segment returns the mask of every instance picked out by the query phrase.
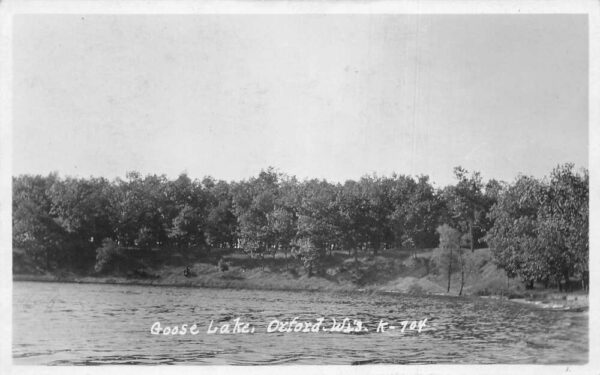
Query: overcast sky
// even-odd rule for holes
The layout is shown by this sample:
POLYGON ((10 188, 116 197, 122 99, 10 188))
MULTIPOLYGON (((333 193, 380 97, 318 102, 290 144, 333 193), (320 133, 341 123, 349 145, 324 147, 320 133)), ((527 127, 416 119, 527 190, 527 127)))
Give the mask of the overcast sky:
POLYGON ((209 175, 230 181, 250 177, 269 165, 291 175, 340 181, 370 173, 428 174, 438 186, 452 182, 452 168, 458 165, 482 172, 484 177, 512 181, 518 173, 546 176, 557 163, 574 162, 577 167, 588 167, 588 64, 586 15, 440 15, 436 16, 396 15, 211 15, 133 16, 21 15, 14 17, 13 42, 13 174, 58 172, 62 175, 123 177, 126 171, 165 174, 172 178, 185 171, 193 178, 209 175))

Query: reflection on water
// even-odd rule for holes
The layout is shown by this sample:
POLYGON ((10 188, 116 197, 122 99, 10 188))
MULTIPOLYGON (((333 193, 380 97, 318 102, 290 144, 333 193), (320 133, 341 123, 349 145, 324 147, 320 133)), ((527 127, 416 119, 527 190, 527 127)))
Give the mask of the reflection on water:
POLYGON ((302 292, 262 291, 85 284, 14 282, 13 287, 13 355, 15 364, 85 364, 226 364, 243 365, 266 364, 361 364, 384 363, 406 364, 417 363, 585 363, 588 359, 588 313, 542 310, 532 306, 472 298, 430 297, 302 292), (267 333, 267 324, 274 319, 287 320, 294 317, 304 321, 316 321, 319 317, 360 319, 371 330, 365 334, 325 333, 267 333), (238 317, 255 327, 254 334, 206 334, 209 323, 229 322, 238 317), (158 320, 163 325, 198 324, 201 333, 174 336, 152 335, 149 328, 158 320), (398 325, 407 320, 426 319, 427 323, 422 332, 393 330, 376 334, 375 329, 380 319, 398 325))

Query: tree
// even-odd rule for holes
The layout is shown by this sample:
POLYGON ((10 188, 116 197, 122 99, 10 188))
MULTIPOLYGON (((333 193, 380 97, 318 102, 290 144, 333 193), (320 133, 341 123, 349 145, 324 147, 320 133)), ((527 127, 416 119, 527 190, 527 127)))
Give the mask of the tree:
POLYGON ((500 195, 497 203, 493 206, 489 215, 494 224, 488 232, 486 238, 496 262, 499 267, 504 269, 509 277, 520 276, 530 288, 536 279, 543 278, 547 273, 541 250, 537 239, 538 213, 541 204, 540 198, 543 187, 539 181, 533 178, 525 176, 521 176, 500 195))
POLYGON ((442 222, 443 204, 430 182, 428 176, 419 176, 416 181, 412 177, 394 175, 390 195, 393 209, 388 218, 389 225, 397 246, 402 246, 407 239, 411 240, 415 248, 437 247, 436 227, 442 222))
POLYGON ((56 217, 58 222, 66 232, 71 234, 82 243, 89 243, 93 246, 99 244, 103 238, 112 238, 114 234, 112 223, 114 219, 110 198, 112 191, 109 181, 103 178, 79 179, 67 178, 63 180, 58 180, 54 182, 48 191, 48 195, 52 203, 50 214, 56 217))
POLYGON ((393 206, 391 202, 389 191, 390 186, 383 179, 374 175, 372 176, 365 176, 361 178, 358 184, 358 191, 364 198, 365 209, 366 209, 362 230, 364 230, 364 236, 368 245, 372 248, 374 254, 376 255, 381 248, 387 243, 392 241, 392 232, 388 222, 393 206))
POLYGON ((117 267, 117 271, 121 271, 119 269, 118 270, 121 250, 116 242, 111 239, 107 238, 102 241, 102 246, 97 249, 96 254, 96 263, 94 268, 97 273, 101 273, 113 268, 113 267, 117 267))
POLYGON ((21 176, 13 179, 13 248, 22 248, 29 257, 33 259, 36 264, 48 271, 52 269, 54 262, 60 259, 60 251, 68 241, 68 235, 61 226, 56 217, 51 214, 52 202, 48 195, 48 191, 59 178, 55 173, 46 177, 40 176, 21 176))
POLYGON ((371 215, 371 205, 368 197, 365 192, 357 182, 349 180, 344 185, 340 187, 336 204, 338 205, 340 217, 339 223, 342 243, 346 248, 353 250, 356 265, 358 261, 358 257, 357 253, 359 249, 365 249, 371 237, 372 227, 376 224, 371 215))
POLYGON ((436 226, 440 224, 439 213, 440 203, 433 188, 429 182, 428 176, 419 176, 413 187, 410 195, 404 206, 404 232, 406 236, 412 240, 415 247, 420 248, 435 246, 436 240, 435 236, 436 226))
POLYGON ((321 263, 320 260, 323 256, 322 251, 316 247, 312 241, 309 237, 302 237, 295 240, 294 245, 296 254, 299 256, 303 263, 303 265, 306 270, 309 277, 313 275, 315 268, 319 268, 321 263))
POLYGON ((116 248, 152 249, 212 247, 239 246, 252 257, 258 256, 262 264, 266 254, 276 257, 277 252, 284 251, 287 268, 289 252, 300 258, 309 274, 322 273, 335 249, 346 249, 359 268, 359 251, 373 250, 373 255, 391 245, 411 250, 416 257, 416 249, 437 246, 439 237, 441 242, 435 253, 441 271, 448 274, 448 290, 451 282, 450 275, 460 269, 462 294, 470 257, 462 252, 458 231, 472 251, 483 239, 492 250, 496 263, 511 277, 519 277, 531 288, 536 280, 568 287, 570 276, 585 279, 589 271, 589 178, 587 170, 576 172, 572 164, 557 166, 544 180, 521 176, 510 185, 491 180, 484 184, 479 173, 470 173, 459 166, 454 170, 457 183, 442 190, 434 189, 427 176, 414 177, 393 174, 390 178, 371 175, 337 184, 315 179, 299 182, 270 168, 247 180, 228 183, 207 177, 200 181, 191 179, 184 173, 170 181, 163 175, 142 176, 136 172, 128 172, 125 180, 96 178, 59 178, 55 173, 48 176, 21 176, 13 178, 13 245, 18 260, 28 256, 39 270, 71 269, 80 271, 93 269, 98 249, 104 248, 101 259, 116 248))
POLYGON ((588 270, 589 243, 588 238, 589 213, 588 206, 588 171, 579 174, 573 173, 573 165, 567 164, 553 169, 549 180, 539 181, 530 177, 521 176, 501 194, 497 202, 492 208, 490 215, 494 223, 487 236, 487 240, 493 252, 496 261, 500 267, 504 268, 511 277, 520 276, 526 284, 528 288, 532 288, 535 281, 554 282, 561 288, 561 278, 568 288, 569 277, 577 271, 582 277, 588 270))
POLYGON ((167 230, 170 220, 168 209, 169 192, 164 190, 167 186, 166 177, 153 175, 142 178, 138 172, 127 172, 127 181, 116 179, 115 193, 112 197, 112 205, 115 209, 116 215, 115 229, 117 241, 121 246, 141 246, 147 248, 158 246, 165 243, 167 239, 167 230))
POLYGON ((207 242, 212 246, 221 246, 234 247, 236 242, 237 220, 233 212, 233 200, 230 186, 224 181, 215 182, 212 178, 205 178, 202 183, 208 194, 209 203, 207 208, 208 212, 206 219, 205 227, 207 242))
POLYGON ((481 203, 482 203, 483 213, 479 217, 479 225, 475 229, 475 234, 481 244, 487 245, 485 241, 487 232, 493 227, 493 221, 489 213, 494 205, 497 203, 501 195, 506 188, 506 184, 491 178, 485 185, 481 203))
POLYGON ((337 224, 340 222, 338 208, 336 200, 338 189, 325 181, 311 180, 303 183, 298 189, 296 205, 297 227, 294 242, 294 253, 302 259, 305 267, 310 275, 315 268, 320 273, 323 260, 327 249, 338 244, 341 231, 337 224))
POLYGON ((547 264, 550 268, 550 273, 556 278, 562 278, 569 289, 569 276, 577 271, 581 274, 588 271, 589 245, 588 229, 589 225, 589 195, 588 188, 589 180, 588 173, 584 170, 583 174, 576 174, 573 170, 573 164, 558 165, 551 173, 549 183, 542 192, 541 205, 539 213, 538 238, 542 247, 546 249, 547 264))
POLYGON ((407 235, 405 235, 404 237, 403 235, 402 247, 403 249, 407 249, 411 251, 411 253, 412 257, 416 259, 417 257, 416 249, 414 241, 412 237, 407 235))
POLYGON ((238 236, 241 245, 245 252, 247 250, 252 258, 257 253, 262 261, 266 252, 273 247, 275 240, 275 236, 269 224, 268 216, 273 212, 278 194, 278 186, 279 174, 274 171, 272 167, 265 171, 261 171, 258 178, 253 178, 235 185, 233 191, 233 204, 234 210, 238 223, 238 236))
POLYGON ((479 172, 474 172, 469 175, 468 171, 459 166, 454 169, 454 174, 458 181, 455 186, 450 186, 446 189, 445 196, 448 208, 456 222, 463 232, 468 234, 469 245, 473 253, 476 239, 475 234, 475 228, 481 226, 481 222, 485 214, 484 200, 482 191, 483 187, 482 179, 479 172))
POLYGON ((184 204, 177 216, 173 219, 171 227, 168 232, 169 238, 173 240, 175 244, 181 247, 192 247, 203 246, 205 245, 204 224, 204 219, 199 208, 192 206, 188 204, 184 204))
MULTIPOLYGON (((447 292, 450 292, 451 282, 451 276, 453 272, 453 266, 456 262, 456 257, 458 253, 460 253, 460 232, 446 224, 445 224, 437 228, 440 239, 439 247, 434 256, 439 269, 447 274, 447 292)), ((461 266, 461 288, 459 294, 462 294, 462 290, 464 283, 464 268, 461 266)), ((459 255, 462 260, 462 255, 460 254, 459 255)))
POLYGON ((283 250, 287 261, 287 255, 291 248, 292 244, 297 232, 297 219, 292 211, 278 206, 272 213, 268 215, 268 224, 272 231, 275 242, 275 248, 283 250))

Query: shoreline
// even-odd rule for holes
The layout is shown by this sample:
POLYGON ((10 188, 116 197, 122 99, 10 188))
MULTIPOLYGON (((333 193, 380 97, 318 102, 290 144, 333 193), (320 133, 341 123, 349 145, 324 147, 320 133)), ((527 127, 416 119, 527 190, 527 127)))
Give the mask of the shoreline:
POLYGON ((12 282, 47 282, 85 284, 105 284, 122 285, 168 287, 202 288, 223 289, 279 291, 308 292, 325 292, 348 293, 352 292, 378 294, 405 295, 418 295, 423 296, 476 298, 500 300, 533 306, 546 310, 581 312, 587 312, 589 308, 589 294, 569 293, 542 290, 534 291, 515 296, 489 295, 467 295, 459 296, 448 293, 409 293, 398 290, 386 290, 371 286, 361 287, 357 286, 319 287, 312 287, 299 283, 295 285, 284 285, 268 284, 254 285, 250 283, 231 282, 236 280, 219 279, 203 280, 191 280, 185 283, 177 282, 161 281, 154 279, 140 279, 120 277, 60 277, 53 275, 39 275, 13 274, 12 282))
POLYGON ((149 279, 129 278, 118 276, 114 276, 94 277, 90 276, 80 277, 60 277, 52 275, 37 275, 15 274, 12 279, 13 282, 17 281, 30 282, 53 282, 60 283, 93 284, 130 285, 143 286, 168 287, 203 288, 226 289, 253 290, 300 291, 317 292, 375 292, 375 289, 363 288, 351 288, 344 286, 340 286, 336 288, 329 287, 307 287, 299 283, 297 286, 268 284, 254 285, 248 282, 242 283, 237 280, 220 279, 200 280, 191 280, 188 282, 177 282, 161 281, 154 279, 149 279))

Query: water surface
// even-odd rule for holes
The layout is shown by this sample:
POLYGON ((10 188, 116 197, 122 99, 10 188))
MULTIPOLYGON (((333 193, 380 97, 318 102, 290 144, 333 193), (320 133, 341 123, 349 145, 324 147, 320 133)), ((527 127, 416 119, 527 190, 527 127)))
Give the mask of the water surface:
POLYGON ((442 364, 521 363, 580 364, 588 361, 588 313, 545 310, 511 302, 468 298, 326 293, 238 290, 93 284, 13 282, 13 358, 15 364, 74 365, 117 364, 209 364, 214 365, 297 364, 357 364, 380 363, 409 364, 442 364), (332 332, 304 333, 267 333, 267 326, 273 319, 288 320, 294 317, 313 322, 322 317, 340 320, 346 317, 361 320, 370 331, 359 334, 332 332), (251 324, 256 332, 249 334, 207 334, 206 330, 211 320, 216 324, 230 324, 237 317, 251 324), (198 335, 152 335, 150 329, 157 320, 163 325, 198 324, 198 335), (427 318, 423 332, 391 330, 381 333, 374 332, 380 320, 400 326, 402 321, 422 320, 427 318))

